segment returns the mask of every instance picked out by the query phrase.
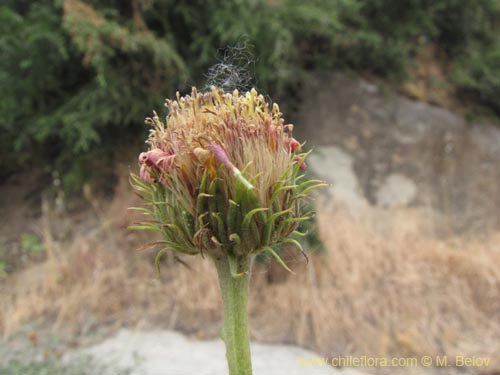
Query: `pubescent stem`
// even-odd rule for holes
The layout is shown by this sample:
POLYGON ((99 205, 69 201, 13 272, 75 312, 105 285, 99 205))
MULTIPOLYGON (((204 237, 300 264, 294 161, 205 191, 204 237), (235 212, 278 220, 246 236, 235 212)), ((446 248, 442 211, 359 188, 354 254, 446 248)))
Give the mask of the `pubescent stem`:
POLYGON ((250 275, 253 257, 246 255, 235 257, 236 268, 235 266, 232 271, 228 256, 213 257, 214 262, 218 273, 221 292, 224 308, 224 319, 223 338, 225 342, 226 350, 226 354, 229 370, 229 375, 252 375, 248 319, 248 296, 250 275))

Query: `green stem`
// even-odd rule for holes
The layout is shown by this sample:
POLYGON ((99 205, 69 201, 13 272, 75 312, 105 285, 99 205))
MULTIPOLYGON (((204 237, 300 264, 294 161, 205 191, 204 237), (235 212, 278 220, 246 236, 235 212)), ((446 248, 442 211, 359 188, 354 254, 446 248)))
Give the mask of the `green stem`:
POLYGON ((235 258, 236 266, 236 274, 231 271, 231 267, 227 256, 222 256, 219 258, 213 258, 218 273, 220 286, 224 308, 224 319, 223 338, 225 342, 227 359, 229 368, 229 375, 252 375, 248 319, 248 295, 250 274, 252 258, 248 256, 240 256, 235 258))

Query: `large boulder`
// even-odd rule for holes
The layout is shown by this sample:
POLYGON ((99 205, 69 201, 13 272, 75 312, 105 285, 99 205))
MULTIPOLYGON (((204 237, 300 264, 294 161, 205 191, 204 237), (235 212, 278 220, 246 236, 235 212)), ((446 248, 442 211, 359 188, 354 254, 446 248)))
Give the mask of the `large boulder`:
POLYGON ((449 218, 454 230, 487 230, 500 228, 500 127, 493 124, 466 122, 463 117, 448 110, 408 99, 394 93, 389 93, 366 81, 338 74, 320 77, 307 88, 298 117, 296 131, 299 139, 304 140, 315 147, 315 155, 311 156, 309 163, 312 170, 332 184, 333 197, 358 206, 365 200, 372 206, 385 207, 427 207, 449 218))

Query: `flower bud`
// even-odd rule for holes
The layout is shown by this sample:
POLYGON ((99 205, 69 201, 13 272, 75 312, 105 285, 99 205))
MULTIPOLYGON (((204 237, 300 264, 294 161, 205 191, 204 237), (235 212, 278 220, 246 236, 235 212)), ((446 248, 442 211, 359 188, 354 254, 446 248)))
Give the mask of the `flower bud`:
POLYGON ((139 176, 132 175, 132 184, 147 203, 153 222, 142 226, 161 232, 165 249, 190 254, 204 253, 215 256, 225 255, 252 255, 266 250, 273 253, 276 246, 293 240, 287 238, 295 231, 299 222, 308 218, 301 211, 302 201, 311 189, 320 185, 318 181, 299 181, 301 172, 306 166, 300 144, 292 135, 293 125, 285 124, 277 103, 270 108, 263 97, 254 89, 242 95, 236 91, 231 94, 215 88, 200 94, 194 87, 191 94, 182 97, 178 94, 176 100, 167 100, 166 105, 169 111, 165 125, 155 113, 154 118, 145 121, 153 127, 148 140, 149 150, 139 155, 139 176))

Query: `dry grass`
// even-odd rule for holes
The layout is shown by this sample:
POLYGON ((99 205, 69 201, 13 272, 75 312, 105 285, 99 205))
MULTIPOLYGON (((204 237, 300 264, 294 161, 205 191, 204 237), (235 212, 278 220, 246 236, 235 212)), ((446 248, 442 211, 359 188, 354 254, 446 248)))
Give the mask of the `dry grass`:
POLYGON ((386 230, 383 234, 343 212, 323 214, 320 218, 324 241, 329 253, 325 258, 315 257, 311 265, 296 278, 290 278, 288 283, 269 288, 258 296, 260 303, 258 307, 254 304, 257 326, 271 326, 274 334, 266 334, 274 340, 285 340, 310 346, 326 355, 345 355, 350 354, 382 356, 463 355, 489 356, 497 370, 500 365, 500 250, 500 233, 482 242, 465 242, 456 238, 441 241, 420 237, 419 226, 402 223, 403 229, 397 223, 393 223, 393 231, 386 230))
MULTIPOLYGON (((325 355, 419 356, 424 355, 471 355, 492 356, 493 368, 500 369, 500 232, 481 241, 466 241, 457 237, 439 240, 426 233, 428 224, 420 214, 407 210, 382 214, 371 212, 362 220, 340 210, 319 213, 320 228, 328 253, 311 257, 311 263, 306 267, 301 256, 286 259, 298 273, 270 283, 269 270, 256 268, 251 296, 251 325, 254 338, 261 341, 297 343, 316 350, 325 355), (380 226, 381 215, 385 215, 384 226, 380 226)), ((141 325, 144 321, 205 336, 216 336, 221 317, 219 296, 215 272, 207 259, 187 258, 192 270, 186 268, 170 259, 165 262, 161 280, 155 279, 151 256, 132 250, 145 240, 144 234, 130 234, 123 228, 131 219, 126 213, 126 207, 137 204, 123 180, 111 205, 102 210, 96 201, 88 225, 81 224, 69 244, 58 242, 53 236, 57 220, 46 220, 41 223, 44 241, 51 249, 47 261, 8 278, 0 309, 0 327, 5 336, 14 333, 21 323, 40 316, 58 326, 71 324, 80 333, 92 318, 99 324, 114 322, 120 325, 141 325)))

